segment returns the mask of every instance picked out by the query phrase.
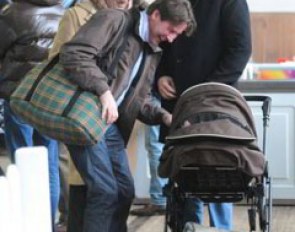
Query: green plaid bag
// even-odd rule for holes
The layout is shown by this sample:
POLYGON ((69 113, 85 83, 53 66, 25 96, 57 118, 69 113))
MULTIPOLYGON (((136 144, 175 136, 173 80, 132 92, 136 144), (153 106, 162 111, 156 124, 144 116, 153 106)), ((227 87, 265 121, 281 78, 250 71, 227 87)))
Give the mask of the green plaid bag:
MULTIPOLYGON (((107 128, 106 121, 101 119, 101 104, 97 96, 90 92, 81 90, 79 86, 70 81, 67 74, 59 63, 59 54, 50 61, 39 64, 28 73, 17 88, 10 97, 10 105, 13 111, 18 115, 26 122, 31 125, 41 133, 66 144, 83 145, 92 145, 97 143, 101 138, 107 128)), ((127 44, 128 39, 128 35, 127 31, 132 28, 132 24, 128 22, 124 26, 125 28, 122 35, 123 40, 116 53, 114 58, 106 72, 111 74, 117 65, 122 54, 127 44)))
POLYGON ((10 105, 13 111, 18 115, 26 122, 31 125, 41 133, 50 137, 68 144, 83 145, 91 145, 96 143, 100 140, 106 129, 107 125, 105 121, 101 119, 101 105, 97 96, 87 91, 81 91, 77 85, 69 81, 63 68, 58 62, 58 56, 49 62, 43 63, 38 65, 28 73, 15 91, 11 96, 10 105))

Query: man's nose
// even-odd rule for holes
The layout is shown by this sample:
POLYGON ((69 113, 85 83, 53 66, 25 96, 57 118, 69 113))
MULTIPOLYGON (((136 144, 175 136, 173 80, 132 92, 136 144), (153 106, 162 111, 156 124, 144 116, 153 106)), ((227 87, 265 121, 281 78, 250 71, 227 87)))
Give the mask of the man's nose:
POLYGON ((177 35, 175 34, 169 34, 167 37, 168 42, 171 43, 176 39, 177 35))

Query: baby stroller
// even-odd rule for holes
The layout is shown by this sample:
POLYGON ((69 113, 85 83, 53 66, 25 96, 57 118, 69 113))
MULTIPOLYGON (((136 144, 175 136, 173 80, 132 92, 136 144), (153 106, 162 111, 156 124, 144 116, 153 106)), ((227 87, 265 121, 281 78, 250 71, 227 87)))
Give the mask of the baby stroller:
POLYGON ((265 150, 266 130, 268 126, 271 98, 263 96, 251 96, 243 97, 239 91, 230 86, 218 83, 207 83, 194 86, 184 92, 177 103, 173 115, 173 120, 160 161, 159 176, 169 178, 169 182, 164 189, 164 193, 167 197, 167 205, 165 225, 165 231, 182 232, 184 227, 183 216, 183 201, 188 198, 198 198, 205 202, 238 202, 245 199, 250 206, 248 211, 250 231, 256 231, 256 218, 258 214, 260 231, 270 231, 272 202, 271 193, 271 180, 268 175, 267 162, 264 155, 265 150), (257 136, 251 111, 246 101, 255 101, 262 102, 263 120, 263 151, 260 150, 257 144, 257 136))

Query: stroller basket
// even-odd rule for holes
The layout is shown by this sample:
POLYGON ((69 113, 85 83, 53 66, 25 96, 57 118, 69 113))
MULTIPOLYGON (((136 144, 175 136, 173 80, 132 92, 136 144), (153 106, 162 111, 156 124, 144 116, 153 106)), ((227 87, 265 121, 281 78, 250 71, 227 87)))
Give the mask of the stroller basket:
POLYGON ((249 186, 253 178, 246 175, 236 168, 232 167, 182 167, 180 171, 178 176, 174 179, 178 186, 181 192, 185 193, 186 197, 197 197, 201 199, 206 202, 236 202, 241 201, 244 197, 247 190, 247 186, 249 186))

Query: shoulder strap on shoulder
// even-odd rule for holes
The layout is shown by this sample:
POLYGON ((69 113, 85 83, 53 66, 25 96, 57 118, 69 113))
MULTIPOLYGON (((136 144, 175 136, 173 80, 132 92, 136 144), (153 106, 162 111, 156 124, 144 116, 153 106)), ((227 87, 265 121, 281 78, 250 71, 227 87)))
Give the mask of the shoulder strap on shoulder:
POLYGON ((118 40, 123 37, 124 38, 123 41, 120 46, 110 66, 109 65, 108 73, 112 73, 112 69, 113 71, 115 67, 116 67, 118 63, 120 58, 121 58, 123 52, 126 47, 128 38, 128 32, 133 29, 134 23, 134 14, 132 10, 130 19, 126 20, 124 27, 124 28, 122 31, 122 35, 118 37, 118 40))

